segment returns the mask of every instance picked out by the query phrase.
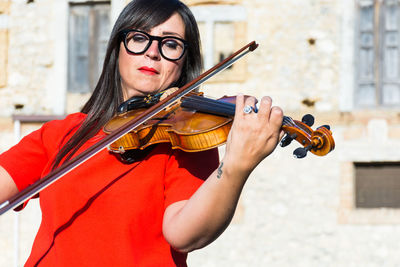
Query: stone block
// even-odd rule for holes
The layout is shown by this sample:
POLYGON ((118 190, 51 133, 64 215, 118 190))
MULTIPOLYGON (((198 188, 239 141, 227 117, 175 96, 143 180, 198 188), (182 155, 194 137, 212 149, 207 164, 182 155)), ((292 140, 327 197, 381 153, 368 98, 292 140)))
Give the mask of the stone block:
POLYGON ((0 88, 6 86, 7 82, 7 71, 8 53, 8 30, 6 29, 1 29, 1 26, 0 28, 0 88))
POLYGON ((11 1, 7 0, 0 0, 0 14, 5 14, 3 13, 7 14, 9 13, 10 5, 11 5, 11 1))
POLYGON ((388 134, 389 139, 395 139, 400 140, 400 126, 393 126, 391 127, 390 128, 388 134))

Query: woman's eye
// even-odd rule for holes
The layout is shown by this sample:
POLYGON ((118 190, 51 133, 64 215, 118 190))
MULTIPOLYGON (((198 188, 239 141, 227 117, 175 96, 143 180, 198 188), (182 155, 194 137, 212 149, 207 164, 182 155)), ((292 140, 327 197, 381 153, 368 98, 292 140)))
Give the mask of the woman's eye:
POLYGON ((140 42, 144 42, 148 41, 148 39, 145 35, 139 34, 134 34, 131 38, 132 41, 140 43, 140 42))
POLYGON ((180 49, 181 47, 180 43, 178 41, 171 39, 167 40, 165 40, 163 44, 165 46, 170 49, 180 49))

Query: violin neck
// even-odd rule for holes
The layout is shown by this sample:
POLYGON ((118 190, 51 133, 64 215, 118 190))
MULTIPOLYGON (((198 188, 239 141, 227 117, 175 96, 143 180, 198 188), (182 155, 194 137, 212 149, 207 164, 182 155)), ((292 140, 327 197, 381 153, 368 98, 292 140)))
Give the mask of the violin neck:
POLYGON ((222 100, 217 100, 195 95, 191 95, 183 98, 181 103, 181 107, 195 110, 200 112, 229 117, 233 117, 235 113, 235 104, 230 103, 222 100))
MULTIPOLYGON (((207 98, 200 96, 196 95, 192 95, 183 98, 181 103, 181 107, 195 110, 200 112, 212 114, 221 116, 232 117, 235 115, 235 104, 222 100, 218 100, 207 98)), ((284 116, 282 125, 287 125, 289 126, 294 124, 293 120, 290 117, 284 116)))

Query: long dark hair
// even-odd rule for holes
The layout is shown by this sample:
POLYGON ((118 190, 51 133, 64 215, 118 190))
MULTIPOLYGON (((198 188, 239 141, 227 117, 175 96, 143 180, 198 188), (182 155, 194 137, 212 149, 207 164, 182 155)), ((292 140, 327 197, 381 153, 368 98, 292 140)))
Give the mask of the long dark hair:
POLYGON ((57 167, 62 161, 68 161, 81 146, 98 132, 104 125, 108 121, 116 114, 117 107, 123 102, 123 95, 121 85, 121 79, 118 66, 118 58, 121 40, 120 36, 120 32, 125 29, 135 28, 147 31, 160 24, 166 21, 170 16, 176 12, 182 17, 185 27, 185 38, 189 43, 188 49, 184 60, 181 76, 173 86, 182 86, 196 77, 202 72, 202 60, 200 50, 200 39, 197 24, 193 15, 187 6, 178 0, 133 0, 122 11, 114 25, 113 29, 110 36, 101 75, 92 95, 82 109, 81 112, 88 115, 86 118, 65 145, 61 148, 53 162, 53 169, 57 167))

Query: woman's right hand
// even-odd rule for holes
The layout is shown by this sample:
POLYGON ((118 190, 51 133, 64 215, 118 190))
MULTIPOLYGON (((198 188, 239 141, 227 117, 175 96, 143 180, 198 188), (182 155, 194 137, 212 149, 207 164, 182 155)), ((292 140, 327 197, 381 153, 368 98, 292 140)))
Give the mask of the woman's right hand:
POLYGON ((0 167, 0 204, 9 199, 13 196, 19 192, 17 187, 13 179, 12 178, 5 169, 1 166, 0 167))

